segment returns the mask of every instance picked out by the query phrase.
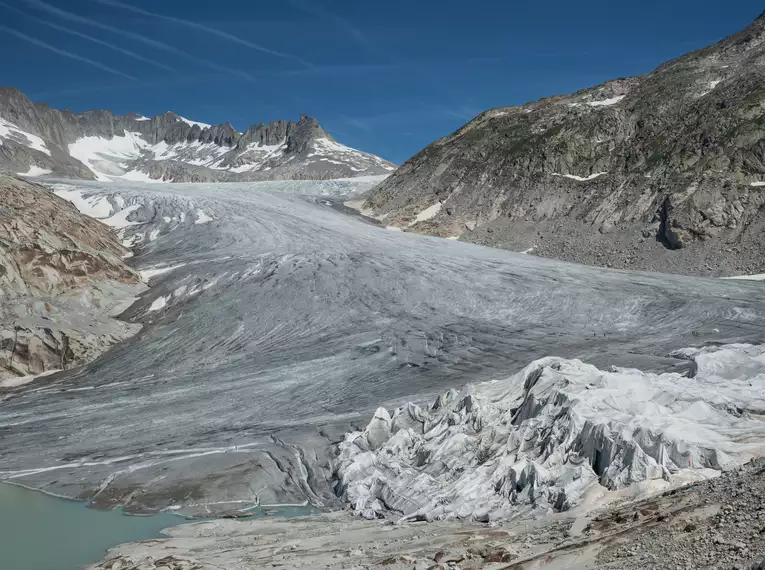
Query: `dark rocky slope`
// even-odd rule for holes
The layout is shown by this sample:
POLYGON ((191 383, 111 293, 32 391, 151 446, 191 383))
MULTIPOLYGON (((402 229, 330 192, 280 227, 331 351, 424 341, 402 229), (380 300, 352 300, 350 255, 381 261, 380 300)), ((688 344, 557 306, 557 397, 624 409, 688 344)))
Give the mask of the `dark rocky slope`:
POLYGON ((561 259, 598 265, 708 275, 765 273, 765 18, 765 13, 744 30, 712 46, 668 62, 647 75, 613 81, 569 95, 556 96, 520 106, 488 110, 452 134, 421 150, 372 192, 362 209, 389 224, 442 237, 460 235, 462 239, 561 259))

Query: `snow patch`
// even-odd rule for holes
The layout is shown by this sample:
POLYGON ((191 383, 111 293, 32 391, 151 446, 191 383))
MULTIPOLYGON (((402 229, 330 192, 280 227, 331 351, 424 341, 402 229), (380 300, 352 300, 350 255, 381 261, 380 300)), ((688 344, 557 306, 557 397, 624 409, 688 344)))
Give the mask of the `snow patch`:
POLYGON ((124 180, 147 183, 165 183, 165 181, 161 179, 154 179, 150 177, 147 173, 141 171, 133 170, 126 173, 118 177, 124 180))
POLYGON ((179 116, 178 117, 179 119, 184 122, 191 126, 198 126, 202 129, 210 128, 211 126, 210 124, 202 123, 203 122, 192 121, 183 117, 179 116))
POLYGON ((238 158, 246 162, 236 167, 228 168, 230 171, 239 173, 256 170, 260 169, 270 160, 283 155, 287 147, 286 140, 276 145, 263 145, 259 143, 250 143, 242 152, 238 154, 238 158))
POLYGON ((133 212, 139 209, 142 205, 138 204, 134 204, 123 209, 117 212, 108 218, 100 220, 104 223, 116 229, 123 229, 131 226, 140 225, 142 224, 139 222, 132 222, 127 220, 128 216, 133 212))
POLYGON ((765 181, 757 181, 750 183, 750 186, 755 187, 765 187, 765 181))
POLYGON ((620 96, 618 96, 602 100, 594 101, 587 102, 586 104, 591 107, 611 106, 616 104, 625 98, 625 94, 620 96))
POLYGON ((181 263, 176 265, 163 267, 156 267, 139 271, 139 275, 144 282, 148 282, 152 277, 163 274, 186 265, 185 263, 181 263))
POLYGON ((139 116, 134 119, 137 121, 141 121, 139 122, 146 121, 150 121, 151 119, 151 118, 143 116, 139 116))
POLYGON ((124 167, 119 166, 121 162, 137 159, 143 151, 151 147, 141 137, 139 133, 126 132, 121 136, 115 136, 110 139, 95 136, 83 137, 68 146, 70 155, 86 165, 97 177, 101 181, 111 181, 110 176, 120 176, 124 174, 124 167))
POLYGON ((198 209, 196 213, 196 217, 195 224, 202 224, 210 222, 215 219, 207 215, 202 209, 198 209))
POLYGON ((22 172, 16 173, 20 176, 31 177, 43 176, 52 172, 51 170, 42 168, 35 165, 30 165, 29 170, 23 173, 22 172))
POLYGON ((553 173, 550 175, 554 176, 563 177, 571 179, 578 181, 587 181, 595 179, 599 177, 607 174, 607 172, 597 172, 599 173, 594 173, 586 177, 581 177, 576 175, 566 174, 553 173))
POLYGON ((747 280, 754 281, 765 281, 765 274, 754 274, 752 275, 744 275, 738 276, 724 277, 721 279, 747 280))
POLYGON ((1 118, 0 119, 0 142, 3 140, 9 140, 41 152, 42 152, 50 157, 51 153, 46 146, 45 141, 40 137, 24 131, 19 128, 15 125, 1 118))
POLYGON ((714 89, 716 86, 722 82, 722 80, 714 80, 709 83, 709 87, 710 89, 714 89))
POLYGON ((82 190, 59 188, 54 188, 54 194, 72 203, 80 213, 101 220, 112 215, 112 206, 106 197, 98 195, 85 196, 82 190))
POLYGON ((429 207, 418 213, 414 220, 409 223, 409 226, 412 226, 420 222, 428 220, 436 216, 440 211, 442 207, 442 203, 439 201, 429 207))
POLYGON ((154 300, 148 310, 150 312, 157 311, 163 308, 167 305, 167 297, 161 296, 154 300))

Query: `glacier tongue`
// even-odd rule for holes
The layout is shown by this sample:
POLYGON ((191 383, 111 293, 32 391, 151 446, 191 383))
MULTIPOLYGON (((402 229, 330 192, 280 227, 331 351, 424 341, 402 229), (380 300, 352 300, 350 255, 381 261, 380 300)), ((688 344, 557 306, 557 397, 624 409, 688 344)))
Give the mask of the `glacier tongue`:
POLYGON ((428 410, 411 403, 397 409, 391 416, 381 407, 364 432, 348 433, 340 446, 335 466, 340 492, 358 513, 370 518, 391 513, 417 519, 459 518, 486 521, 502 520, 534 507, 558 512, 579 504, 587 490, 598 484, 612 491, 645 480, 663 479, 672 483, 678 474, 703 476, 704 469, 723 470, 765 453, 765 347, 740 344, 680 351, 675 355, 695 361, 696 375, 690 378, 676 373, 655 374, 620 367, 605 371, 578 360, 549 357, 536 360, 511 377, 444 393, 428 410))

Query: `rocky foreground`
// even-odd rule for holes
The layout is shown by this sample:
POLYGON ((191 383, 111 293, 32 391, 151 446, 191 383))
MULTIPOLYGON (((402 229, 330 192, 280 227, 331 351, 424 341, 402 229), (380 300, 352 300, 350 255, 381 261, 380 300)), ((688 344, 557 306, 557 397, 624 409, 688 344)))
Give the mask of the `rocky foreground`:
POLYGON ((497 526, 462 525, 455 522, 412 522, 397 524, 353 518, 342 512, 290 519, 222 520, 199 522, 168 529, 166 538, 123 545, 111 550, 103 563, 92 566, 90 570, 210 570, 224 568, 310 568, 415 570, 499 569, 640 570, 679 569, 712 570, 760 570, 765 567, 765 462, 759 460, 715 479, 697 483, 640 501, 616 504, 587 513, 573 512, 542 520, 524 519, 497 526))
POLYGON ((464 240, 552 258, 601 266, 711 276, 764 273, 765 269, 765 209, 765 13, 745 29, 712 46, 670 61, 645 76, 618 79, 568 95, 560 95, 519 106, 491 109, 416 154, 371 193, 361 207, 364 213, 403 230, 464 240))
POLYGON ((15 177, 0 175, 0 314, 0 388, 11 388, 29 376, 73 367, 94 359, 110 347, 136 333, 141 325, 118 321, 112 317, 124 310, 145 287, 136 273, 121 259, 129 253, 107 226, 82 214, 70 203, 56 196, 46 188, 15 177))

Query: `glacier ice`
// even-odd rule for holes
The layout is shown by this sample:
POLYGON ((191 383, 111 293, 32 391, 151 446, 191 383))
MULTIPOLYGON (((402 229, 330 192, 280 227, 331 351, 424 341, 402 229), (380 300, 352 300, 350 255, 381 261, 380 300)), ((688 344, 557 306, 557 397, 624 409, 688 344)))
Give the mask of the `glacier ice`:
POLYGON ((531 507, 560 512, 578 504, 594 484, 613 490, 651 479, 671 480, 680 472, 729 469, 765 452, 765 345, 738 344, 676 351, 674 356, 695 362, 695 375, 647 373, 630 367, 602 370, 581 361, 552 357, 538 359, 508 378, 445 392, 427 409, 411 403, 397 408, 392 416, 380 407, 365 431, 349 433, 340 445, 336 468, 340 491, 358 513, 370 518, 390 513, 416 519, 460 518, 487 521, 501 520, 531 507))
MULTIPOLYGON (((85 212, 113 226, 121 240, 135 246, 131 263, 152 285, 120 318, 143 325, 141 334, 87 365, 23 387, 0 408, 0 428, 5 430, 0 478, 72 497, 92 496, 102 506, 122 504, 134 512, 179 507, 182 513, 208 516, 244 507, 257 490, 261 504, 289 503, 339 507, 333 475, 334 452, 349 430, 362 430, 379 406, 378 421, 367 430, 378 455, 403 436, 402 425, 417 429, 434 412, 410 407, 407 415, 388 414, 406 402, 427 403, 446 390, 506 376, 549 354, 585 361, 604 369, 613 364, 649 372, 684 371, 697 365, 693 355, 667 357, 668 350, 700 344, 762 343, 765 293, 760 283, 616 271, 573 265, 455 241, 390 231, 346 211, 341 204, 373 187, 379 178, 328 181, 290 181, 220 184, 158 184, 52 181, 54 190, 85 212), (215 222, 196 224, 200 209, 215 222)), ((385 498, 379 495, 365 507, 379 513, 385 498)), ((571 485, 587 483, 581 479, 566 487, 568 502, 576 501, 571 485)))

